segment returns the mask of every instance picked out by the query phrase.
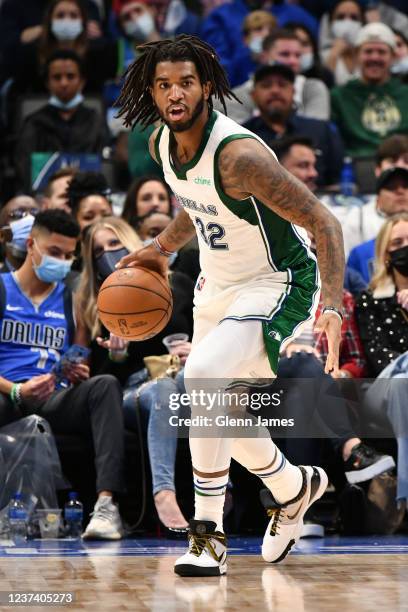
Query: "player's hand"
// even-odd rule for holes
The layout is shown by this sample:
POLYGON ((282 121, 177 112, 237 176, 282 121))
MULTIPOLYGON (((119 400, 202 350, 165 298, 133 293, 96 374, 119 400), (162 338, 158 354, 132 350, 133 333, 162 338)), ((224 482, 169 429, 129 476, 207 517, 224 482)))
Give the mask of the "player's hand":
POLYGON ((314 355, 314 356, 319 357, 318 353, 314 347, 309 345, 293 343, 293 342, 286 347, 285 351, 285 355, 288 359, 299 353, 303 352, 314 355))
POLYGON ((169 349, 169 353, 173 355, 177 355, 179 357, 181 365, 184 365, 191 351, 191 343, 189 342, 182 342, 175 344, 169 349))
POLYGON ((55 376, 52 374, 44 374, 46 375, 35 376, 21 385, 21 397, 25 405, 39 406, 47 401, 55 390, 55 376))
POLYGON ((63 370, 64 375, 68 380, 70 382, 75 385, 85 381, 89 379, 90 375, 90 370, 88 365, 84 363, 68 363, 63 370))
POLYGON ((116 264, 116 268, 135 267, 144 267, 159 273, 164 277, 167 278, 168 272, 168 258, 165 256, 160 254, 154 246, 150 244, 143 248, 124 257, 116 264))
POLYGON ((325 373, 333 373, 333 376, 336 377, 339 369, 339 353, 341 338, 341 329, 342 323, 338 315, 329 311, 320 315, 320 316, 315 325, 314 331, 320 333, 325 333, 328 341, 328 353, 325 366, 325 373))
POLYGON ((408 310, 408 289, 404 289, 402 290, 397 292, 397 300, 400 305, 406 310, 408 310))
POLYGON ((129 345, 129 341, 123 338, 119 337, 112 333, 110 333, 110 337, 108 339, 104 339, 101 337, 96 338, 98 345, 106 349, 112 353, 125 354, 129 345))

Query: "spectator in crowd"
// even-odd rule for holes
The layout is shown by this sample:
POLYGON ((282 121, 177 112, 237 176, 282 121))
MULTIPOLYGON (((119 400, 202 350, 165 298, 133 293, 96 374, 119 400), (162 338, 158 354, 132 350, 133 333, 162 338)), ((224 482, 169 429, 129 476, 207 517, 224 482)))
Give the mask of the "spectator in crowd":
POLYGON ((151 210, 142 217, 139 217, 138 223, 136 229, 138 235, 143 242, 149 242, 152 238, 156 237, 159 233, 165 229, 172 219, 171 216, 163 212, 159 212, 155 210, 151 210))
POLYGON ((370 377, 377 377, 366 393, 365 404, 371 414, 384 422, 384 416, 392 426, 398 444, 397 499, 406 504, 408 497, 408 432, 407 391, 406 380, 408 376, 408 216, 406 212, 395 215, 385 222, 377 237, 375 259, 375 274, 372 279, 369 291, 362 294, 356 306, 356 314, 361 337, 367 358, 370 377))
POLYGON ((59 385, 53 370, 74 340, 75 332, 71 293, 63 281, 71 266, 80 230, 76 222, 63 211, 57 210, 38 213, 27 243, 27 256, 23 265, 17 272, 0 275, 4 297, 2 301, 0 359, 0 426, 31 414, 37 414, 45 418, 55 433, 77 433, 92 440, 95 448, 96 486, 98 497, 91 520, 83 534, 83 538, 120 539, 123 533, 118 508, 113 502, 113 494, 123 490, 123 427, 122 396, 119 383, 111 376, 89 377, 89 367, 84 363, 67 365, 64 369, 64 377, 70 383, 68 388, 59 385))
MULTIPOLYGON (((384 218, 391 217, 396 214, 403 212, 408 212, 408 168, 404 167, 391 167, 380 175, 377 180, 377 192, 378 194, 376 206, 376 222, 383 224, 384 218)), ((348 266, 359 272, 368 283, 374 271, 375 239, 371 239, 353 248, 350 253, 348 260, 348 266)))
MULTIPOLYGON (((312 142, 309 138, 297 136, 292 136, 276 141, 273 148, 281 164, 313 192, 317 191, 316 179, 318 175, 316 167, 316 156, 312 142)), ((359 273, 347 266, 345 270, 344 287, 348 291, 354 296, 359 294, 362 290, 366 288, 366 283, 359 273)))
POLYGON ((273 2, 260 1, 255 3, 250 0, 234 0, 220 6, 211 12, 203 21, 200 37, 215 48, 229 77, 232 88, 242 83, 234 80, 234 73, 233 66, 235 56, 243 54, 244 40, 236 34, 242 31, 242 23, 251 10, 264 8, 270 11, 277 20, 280 27, 284 27, 287 22, 296 21, 304 24, 315 34, 317 34, 317 20, 300 7, 285 1, 273 2))
POLYGON ((148 175, 134 181, 129 188, 126 197, 122 214, 122 218, 136 230, 140 219, 152 211, 159 212, 171 215, 172 210, 171 199, 171 194, 168 186, 164 181, 154 176, 148 175))
POLYGON ((78 223, 82 232, 90 225, 98 220, 113 214, 112 207, 109 198, 111 191, 103 174, 92 172, 78 172, 69 183, 67 191, 68 202, 74 217, 78 223))
POLYGON ((396 44, 395 49, 395 59, 391 67, 392 74, 398 76, 404 83, 408 84, 408 34, 404 35, 401 31, 394 29, 393 32, 394 32, 396 44))
MULTIPOLYGON (((161 385, 153 383, 142 386, 148 379, 144 358, 154 355, 161 355, 165 352, 161 341, 166 335, 180 331, 191 337, 192 329, 192 310, 193 282, 183 274, 176 272, 170 274, 169 280, 173 295, 174 305, 171 318, 164 330, 150 340, 129 343, 106 332, 100 325, 97 315, 96 300, 100 285, 115 268, 115 264, 127 253, 135 251, 143 245, 132 228, 122 219, 108 217, 92 225, 85 237, 83 244, 83 254, 84 268, 78 293, 77 314, 78 325, 81 331, 81 342, 91 345, 91 374, 111 373, 118 378, 124 390, 124 405, 125 423, 128 428, 137 430, 138 422, 136 411, 140 409, 147 423, 148 447, 152 471, 154 500, 160 519, 168 529, 187 528, 187 523, 177 503, 175 492, 174 476, 175 458, 177 446, 177 430, 169 424, 169 394, 183 388, 181 379, 164 381, 161 385), (102 336, 110 338, 103 341, 102 336)), ((190 349, 189 343, 178 346, 177 353, 183 364, 190 349)))
MULTIPOLYGON (((354 247, 362 243, 375 238, 384 220, 383 212, 377 208, 378 194, 366 198, 360 206, 332 206, 331 210, 337 217, 342 224, 346 257, 354 247)), ((376 157, 375 174, 377 178, 386 170, 391 167, 398 166, 408 168, 408 136, 403 134, 395 134, 381 141, 376 153, 376 157)), ((326 200, 325 195, 323 200, 327 205, 331 206, 331 202, 326 200)))
POLYGON ((157 127, 154 123, 145 128, 142 125, 136 124, 131 131, 125 134, 126 138, 126 155, 124 160, 127 161, 130 174, 133 179, 141 178, 146 175, 153 175, 163 180, 163 172, 161 167, 151 156, 149 152, 149 139, 152 133, 157 127))
POLYGON ((323 52, 324 63, 333 73, 336 85, 343 85, 350 80, 359 76, 356 44, 357 36, 363 24, 364 17, 362 8, 357 0, 341 0, 335 4, 330 13, 330 25, 333 42, 330 48, 323 52))
MULTIPOLYGON (((5 79, 16 75, 16 68, 24 65, 34 45, 37 44, 44 32, 43 17, 50 0, 8 0, 3 0, 0 11, 0 49, 5 79)), ((84 5, 88 13, 87 32, 90 39, 99 38, 102 34, 99 11, 97 6, 93 0, 85 0, 84 5)))
POLYGON ((324 82, 329 89, 334 85, 334 78, 332 72, 322 65, 318 51, 317 42, 309 29, 301 23, 291 22, 286 25, 286 29, 287 29, 295 33, 300 42, 301 46, 300 71, 307 78, 318 79, 324 82))
MULTIPOLYGON (((174 37, 181 34, 199 35, 201 24, 201 17, 196 13, 201 11, 195 3, 186 2, 183 0, 150 0, 156 12, 159 29, 162 36, 166 37, 174 37), (189 10, 192 6, 193 11, 189 10)), ((225 0, 205 0, 201 3, 206 5, 204 10, 210 10, 211 5, 215 7, 225 0)))
POLYGON ((26 119, 21 129, 16 149, 16 162, 18 166, 20 177, 26 185, 30 182, 31 168, 31 155, 36 152, 91 153, 101 153, 103 146, 108 143, 109 139, 107 128, 104 117, 96 111, 84 105, 82 92, 84 85, 84 80, 81 62, 75 52, 65 50, 56 52, 47 60, 46 71, 46 77, 47 87, 50 95, 48 103, 26 119))
POLYGON ((21 195, 13 198, 7 202, 0 211, 1 247, 1 273, 9 272, 20 268, 26 257, 27 251, 26 242, 31 230, 34 218, 40 210, 38 204, 31 196, 21 195))
POLYGON ((338 182, 343 158, 343 149, 341 141, 336 129, 328 122, 299 116, 294 110, 294 88, 295 74, 289 67, 281 64, 269 65, 258 69, 254 76, 252 96, 260 115, 252 118, 243 125, 262 138, 271 147, 276 139, 295 134, 308 137, 312 140, 314 148, 320 152, 316 164, 318 172, 317 184, 321 187, 334 185, 338 182))
POLYGON ((395 50, 395 35, 386 25, 379 23, 371 23, 360 29, 356 39, 356 46, 358 50, 358 62, 362 76, 332 90, 332 118, 337 125, 343 138, 348 156, 357 157, 374 155, 376 149, 383 138, 393 133, 408 131, 408 86, 401 83, 398 79, 392 78, 390 72, 395 50))
POLYGON ((44 191, 42 199, 42 210, 55 209, 60 209, 64 210, 68 213, 71 213, 71 209, 68 203, 67 193, 68 185, 77 172, 76 168, 70 167, 63 167, 51 176, 44 191))
MULTIPOLYGON (((294 87, 294 104, 299 115, 324 120, 330 119, 330 101, 328 89, 323 82, 313 78, 309 79, 300 74, 302 53, 300 41, 294 32, 287 30, 277 30, 270 35, 266 37, 263 43, 262 61, 264 65, 282 64, 291 68, 295 74, 294 87)), ((253 87, 253 78, 233 90, 239 101, 231 100, 227 101, 227 111, 229 116, 236 121, 243 123, 251 118, 255 109, 254 101, 251 95, 253 87)))

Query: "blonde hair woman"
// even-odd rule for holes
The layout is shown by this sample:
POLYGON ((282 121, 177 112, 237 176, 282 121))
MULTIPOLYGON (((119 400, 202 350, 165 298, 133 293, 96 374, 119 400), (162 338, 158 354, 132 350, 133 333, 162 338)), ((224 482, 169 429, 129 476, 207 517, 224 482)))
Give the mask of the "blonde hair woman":
MULTIPOLYGON (((100 337, 106 332, 98 320, 96 303, 99 287, 108 275, 115 270, 115 264, 125 255, 142 247, 142 242, 134 230, 123 218, 107 217, 91 225, 85 232, 82 246, 83 270, 77 294, 76 309, 78 335, 76 342, 91 346, 91 375, 108 373, 117 377, 124 391, 123 409, 126 428, 139 431, 140 421, 137 410, 143 414, 143 423, 147 422, 147 441, 152 475, 154 500, 159 517, 169 536, 186 534, 187 522, 178 505, 176 498, 174 475, 177 446, 177 428, 171 427, 169 421, 169 398, 171 394, 184 392, 183 377, 161 379, 160 385, 153 383, 142 384, 149 379, 142 359, 147 356, 160 355, 166 352, 161 340, 168 334, 179 332, 186 333, 190 338, 192 331, 192 312, 193 282, 184 274, 174 271, 170 277, 174 305, 171 319, 165 329, 155 337, 145 341, 129 343, 111 334, 106 340, 100 337)), ((181 363, 190 350, 190 343, 186 342, 177 347, 181 363)))
POLYGON ((406 501, 408 497, 408 412, 406 408, 408 368, 408 213, 399 213, 386 221, 380 231, 376 241, 375 272, 368 291, 362 293, 356 305, 356 316, 369 368, 369 375, 377 378, 366 394, 365 403, 371 414, 376 414, 383 422, 385 414, 398 442, 398 480, 397 499, 406 501), (392 382, 397 378, 401 379, 399 383, 392 382))

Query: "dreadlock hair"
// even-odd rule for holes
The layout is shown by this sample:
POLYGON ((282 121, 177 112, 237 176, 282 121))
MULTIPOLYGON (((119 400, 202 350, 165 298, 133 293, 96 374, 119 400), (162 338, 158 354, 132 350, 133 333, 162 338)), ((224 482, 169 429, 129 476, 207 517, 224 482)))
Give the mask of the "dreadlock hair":
POLYGON ((136 48, 140 56, 130 65, 125 74, 125 82, 122 88, 121 93, 115 104, 122 109, 118 113, 119 118, 123 116, 125 125, 132 127, 136 122, 146 127, 158 119, 159 115, 150 92, 152 85, 156 66, 159 62, 168 61, 174 62, 181 61, 190 61, 194 63, 202 84, 211 82, 211 92, 208 102, 210 113, 213 107, 212 95, 219 99, 226 114, 226 105, 225 98, 238 100, 231 90, 227 76, 214 49, 209 45, 195 36, 181 34, 173 40, 169 39, 142 44, 136 48))
POLYGON ((87 171, 85 172, 77 172, 69 183, 67 188, 66 195, 73 214, 75 216, 78 210, 80 201, 84 198, 93 195, 100 195, 108 199, 111 192, 111 190, 104 175, 98 172, 87 171))

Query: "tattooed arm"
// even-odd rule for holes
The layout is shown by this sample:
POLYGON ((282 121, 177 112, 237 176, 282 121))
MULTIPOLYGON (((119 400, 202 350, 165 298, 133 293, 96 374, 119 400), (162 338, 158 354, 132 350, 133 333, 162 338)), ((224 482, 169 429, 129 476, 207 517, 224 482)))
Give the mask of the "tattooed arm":
MULTIPOLYGON (((305 228, 313 235, 316 243, 317 259, 322 282, 322 298, 324 306, 332 306, 341 310, 342 302, 344 271, 344 250, 341 226, 338 221, 301 182, 283 168, 263 145, 254 139, 244 139, 229 142, 221 152, 219 159, 219 168, 222 185, 226 194, 239 201, 252 195, 280 216, 288 221, 305 228)), ((338 315, 326 313, 319 318, 315 329, 326 332, 328 338, 329 350, 325 371, 337 370, 339 349, 341 337, 341 323, 338 315)))

